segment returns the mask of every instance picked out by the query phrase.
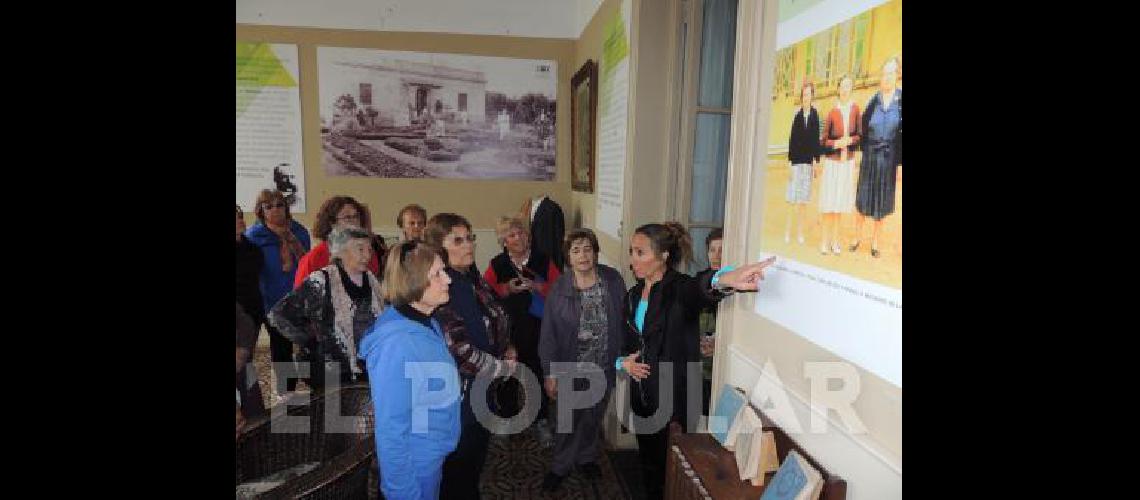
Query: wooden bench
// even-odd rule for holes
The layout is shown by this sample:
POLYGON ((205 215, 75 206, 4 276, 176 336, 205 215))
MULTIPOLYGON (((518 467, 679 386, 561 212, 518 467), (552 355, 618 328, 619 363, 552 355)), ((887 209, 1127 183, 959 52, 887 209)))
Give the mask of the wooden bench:
MULTIPOLYGON (((680 425, 674 422, 669 427, 669 447, 667 451, 665 498, 669 500, 700 500, 710 498, 717 500, 759 499, 767 485, 771 484, 775 472, 767 473, 764 486, 754 486, 749 482, 740 480, 734 453, 724 448, 708 433, 688 434, 682 433, 680 425), (692 468, 687 470, 681 465, 682 456, 692 468)), ((763 423, 763 430, 773 432, 781 465, 790 450, 795 450, 821 473, 824 481, 820 496, 820 500, 846 500, 846 481, 838 476, 830 473, 762 412, 757 410, 763 423)))

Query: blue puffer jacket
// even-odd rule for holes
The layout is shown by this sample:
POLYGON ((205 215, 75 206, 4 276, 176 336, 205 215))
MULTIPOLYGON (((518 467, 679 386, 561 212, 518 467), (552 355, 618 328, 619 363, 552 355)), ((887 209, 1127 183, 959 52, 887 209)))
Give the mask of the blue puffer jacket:
POLYGON ((361 341, 358 356, 366 361, 375 412, 375 435, 381 480, 380 488, 385 498, 393 500, 437 498, 444 458, 456 448, 460 435, 460 412, 461 390, 455 362, 448 349, 438 322, 432 318, 431 328, 402 314, 394 307, 387 307, 361 341))
MULTIPOLYGON (((289 273, 282 271, 282 262, 280 256, 280 239, 264 224, 258 222, 246 230, 245 237, 261 250, 263 257, 263 264, 260 275, 260 288, 265 312, 270 311, 274 305, 292 289, 298 262, 295 262, 289 273)), ((310 234, 300 223, 290 220, 290 229, 293 234, 301 243, 306 252, 310 249, 310 234)), ((299 262, 301 256, 297 256, 299 262)))

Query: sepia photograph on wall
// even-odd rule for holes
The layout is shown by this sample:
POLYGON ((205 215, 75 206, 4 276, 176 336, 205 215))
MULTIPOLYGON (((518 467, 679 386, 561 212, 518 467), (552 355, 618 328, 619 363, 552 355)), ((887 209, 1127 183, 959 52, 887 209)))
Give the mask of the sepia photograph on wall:
POLYGON ((446 178, 551 181, 555 180, 557 67, 555 61, 353 48, 318 47, 321 131, 324 169, 329 176, 360 176, 394 178, 446 178))

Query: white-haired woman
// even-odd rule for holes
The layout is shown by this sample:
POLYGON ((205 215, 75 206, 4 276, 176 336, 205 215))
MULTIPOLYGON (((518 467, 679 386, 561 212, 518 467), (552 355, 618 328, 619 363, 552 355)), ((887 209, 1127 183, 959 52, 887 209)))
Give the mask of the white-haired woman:
POLYGON ((311 363, 310 374, 314 391, 322 391, 326 382, 325 363, 336 362, 341 383, 367 380, 367 373, 357 357, 357 346, 364 333, 374 323, 382 308, 380 283, 368 268, 372 256, 371 233, 355 227, 338 227, 329 235, 328 242, 333 259, 332 263, 310 274, 300 286, 288 294, 270 310, 269 320, 283 335, 302 348, 303 357, 311 363))
POLYGON ((899 60, 893 56, 883 63, 879 91, 871 98, 862 117, 864 133, 862 148, 863 154, 860 166, 856 195, 855 242, 850 248, 853 253, 859 248, 864 219, 869 216, 874 222, 870 251, 872 256, 878 258, 880 254, 878 245, 884 219, 895 211, 895 196, 897 181, 902 162, 902 89, 898 88, 899 60))

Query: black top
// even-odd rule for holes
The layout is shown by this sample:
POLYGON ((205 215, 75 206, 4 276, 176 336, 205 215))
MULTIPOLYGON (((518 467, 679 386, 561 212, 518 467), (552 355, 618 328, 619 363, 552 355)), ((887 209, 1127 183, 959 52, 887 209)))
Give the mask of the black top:
MULTIPOLYGON (((528 279, 535 279, 536 276, 547 282, 551 281, 548 273, 551 260, 541 251, 536 248, 532 248, 528 261, 521 271, 525 274, 529 274, 528 279)), ((493 284, 505 283, 519 277, 519 271, 511 260, 508 252, 505 250, 491 260, 490 265, 498 282, 493 284)), ((526 292, 512 294, 500 299, 513 318, 518 318, 523 314, 527 314, 532 300, 532 292, 526 292)))
POLYGON ((564 234, 564 214, 562 208, 550 198, 544 198, 535 212, 531 225, 531 234, 532 250, 537 249, 551 258, 559 270, 564 268, 565 258, 561 250, 564 234))
POLYGON ((417 310, 409 304, 403 304, 405 305, 396 306, 397 311, 408 319, 419 322, 429 329, 432 329, 430 317, 417 310))
MULTIPOLYGON (((688 362, 699 363, 699 312, 706 307, 715 306, 725 295, 711 287, 712 270, 699 273, 695 278, 668 268, 661 280, 650 289, 643 332, 636 331, 633 320, 645 286, 645 280, 640 280, 626 294, 625 313, 627 319, 626 336, 623 350, 626 355, 636 351, 641 351, 640 361, 651 365, 649 377, 631 385, 631 409, 639 416, 648 417, 657 410, 659 403, 659 383, 670 384, 674 395, 673 418, 688 429, 687 396, 688 362), (672 362, 672 378, 663 379, 660 363, 672 362)), ((700 365, 696 363, 694 377, 701 379, 700 365)))
POLYGON ((355 302, 357 302, 371 298, 371 293, 369 280, 365 276, 361 286, 356 285, 351 279, 339 261, 336 265, 338 269, 347 294, 355 302))
POLYGON ((246 238, 245 235, 241 235, 240 240, 236 244, 236 301, 255 322, 263 322, 265 314, 259 285, 259 277, 263 263, 263 257, 260 249, 246 238))
POLYGON ((808 164, 818 159, 822 152, 820 141, 821 134, 820 119, 816 110, 813 106, 810 110, 806 124, 804 120, 802 107, 796 114, 793 120, 789 140, 788 159, 793 164, 808 164))

